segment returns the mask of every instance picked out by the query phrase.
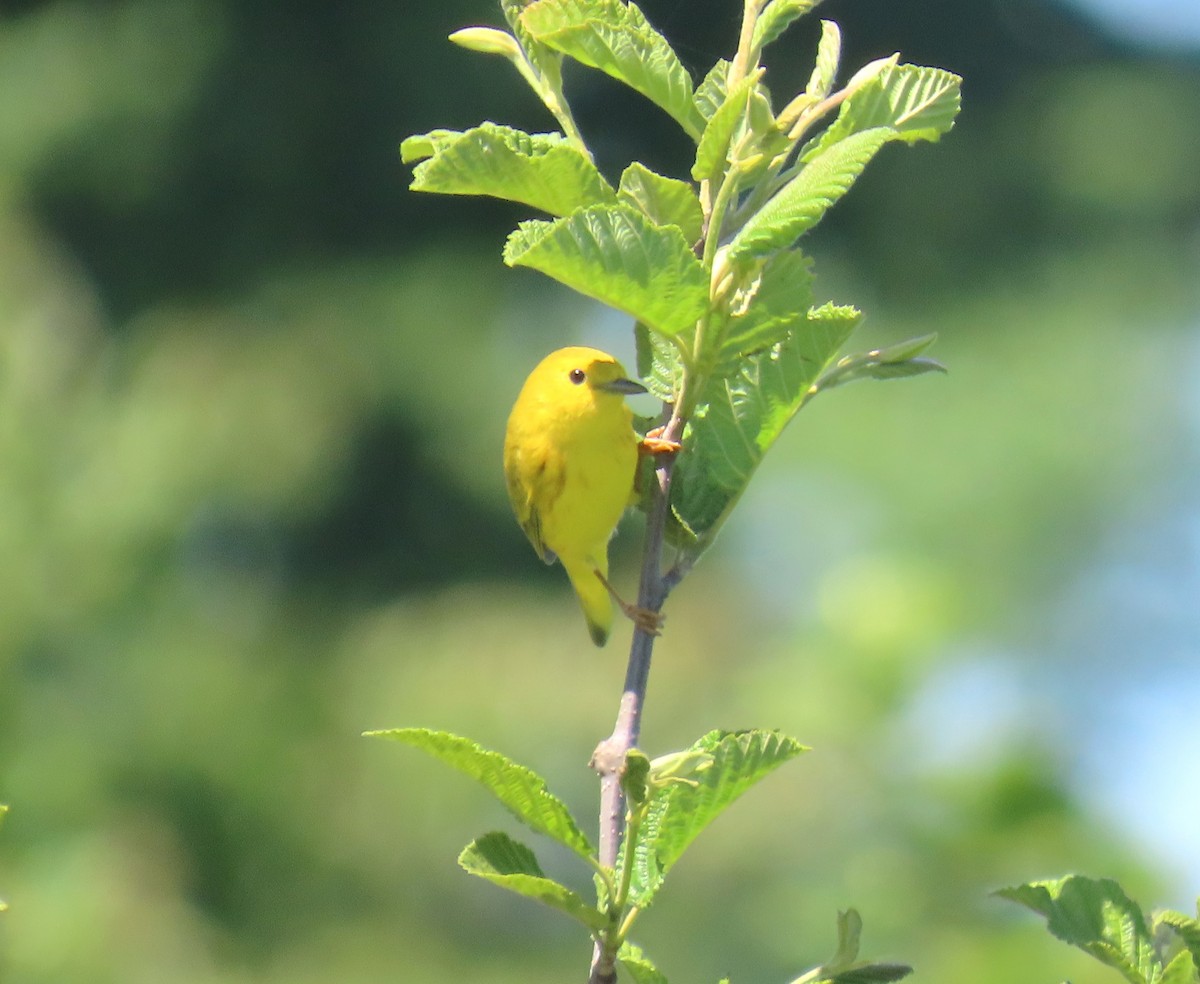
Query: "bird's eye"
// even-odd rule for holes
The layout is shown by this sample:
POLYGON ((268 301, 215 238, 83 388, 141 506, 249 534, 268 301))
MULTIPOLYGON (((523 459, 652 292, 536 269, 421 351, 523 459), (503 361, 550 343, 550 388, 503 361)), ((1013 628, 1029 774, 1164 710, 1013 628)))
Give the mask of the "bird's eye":
POLYGON ((582 369, 576 368, 569 372, 569 377, 572 382, 577 385, 583 383, 586 377, 585 373, 582 369))

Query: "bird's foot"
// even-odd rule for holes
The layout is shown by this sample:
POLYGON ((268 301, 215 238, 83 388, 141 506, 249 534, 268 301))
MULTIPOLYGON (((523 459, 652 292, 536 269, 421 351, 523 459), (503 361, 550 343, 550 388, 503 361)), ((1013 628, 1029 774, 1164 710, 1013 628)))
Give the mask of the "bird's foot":
POLYGON ((618 594, 606 577, 597 570, 596 575, 607 590, 615 603, 625 616, 631 620, 637 628, 651 636, 660 636, 666 617, 659 612, 627 602, 618 594))
POLYGON ((639 443, 638 448, 639 452, 647 455, 670 454, 678 454, 682 449, 682 445, 678 442, 670 440, 664 438, 665 426, 660 426, 649 430, 639 443))

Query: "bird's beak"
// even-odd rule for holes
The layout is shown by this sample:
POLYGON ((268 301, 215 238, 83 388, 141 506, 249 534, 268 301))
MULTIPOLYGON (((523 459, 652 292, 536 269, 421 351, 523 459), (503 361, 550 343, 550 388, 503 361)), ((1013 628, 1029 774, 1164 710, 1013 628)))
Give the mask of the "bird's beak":
POLYGON ((648 392, 644 386, 636 381, 625 378, 620 378, 604 383, 598 384, 596 388, 609 392, 626 395, 641 394, 648 392))

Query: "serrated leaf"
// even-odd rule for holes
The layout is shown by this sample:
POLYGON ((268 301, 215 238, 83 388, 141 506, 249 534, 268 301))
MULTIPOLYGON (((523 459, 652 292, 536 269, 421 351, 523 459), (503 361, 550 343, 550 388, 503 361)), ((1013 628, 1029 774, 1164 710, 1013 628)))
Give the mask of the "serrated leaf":
POLYGON ((841 56, 841 39, 840 28, 834 21, 822 20, 822 32, 815 61, 814 69, 805 90, 806 94, 816 100, 824 99, 832 90, 836 78, 841 56))
POLYGON ((534 268, 584 294, 626 312, 655 331, 670 335, 693 325, 706 309, 708 301, 708 277, 677 226, 654 226, 638 209, 624 205, 587 207, 554 222, 526 221, 508 237, 503 258, 507 264, 534 268))
POLYGON ((1190 953, 1197 967, 1200 968, 1200 920, 1185 915, 1179 912, 1168 910, 1157 914, 1156 923, 1168 926, 1179 936, 1184 945, 1190 953))
POLYGON ((688 243, 696 243, 702 235, 703 213, 699 200, 692 186, 685 182, 658 174, 638 162, 632 162, 622 174, 618 191, 619 200, 635 206, 641 210, 653 224, 660 226, 675 225, 680 229, 688 243))
POLYGON ((1095 879, 1074 875, 1057 880, 1030 883, 997 891, 996 895, 1021 904, 1046 917, 1048 931, 1061 940, 1079 948, 1121 973, 1130 984, 1146 984, 1159 979, 1163 968, 1157 955, 1141 909, 1126 895, 1118 883, 1109 879, 1095 879))
POLYGON ((516 893, 535 900, 565 913, 580 922, 590 930, 597 932, 605 929, 609 923, 607 917, 572 890, 545 876, 532 850, 502 832, 492 832, 475 840, 464 849, 458 859, 460 865, 468 872, 516 893))
POLYGON ((693 179, 700 181, 712 178, 723 170, 727 161, 730 142, 745 117, 748 99, 757 82, 756 76, 745 77, 728 93, 719 107, 708 119, 700 139, 691 172, 693 179))
POLYGON ((550 837, 587 859, 596 853, 563 802, 547 790, 545 781, 541 776, 501 754, 484 748, 469 739, 446 732, 420 728, 404 728, 367 732, 366 736, 386 738, 422 750, 483 784, 519 820, 535 831, 550 837))
POLYGON ((890 137, 890 131, 882 127, 854 134, 834 144, 813 158, 747 222, 735 237, 729 248, 729 257, 732 262, 745 262, 791 246, 799 236, 817 223, 831 206, 846 193, 870 160, 890 137))
POLYGON ((618 961, 636 984, 667 984, 667 979, 645 955, 641 948, 628 942, 624 942, 618 954, 618 961))
POLYGON ((711 381, 684 437, 684 450, 676 462, 672 487, 672 506, 678 520, 698 538, 700 550, 710 542, 741 495, 762 458, 811 395, 813 385, 862 318, 855 308, 826 305, 809 311, 803 323, 797 326, 786 340, 744 361, 736 374, 711 381))
POLYGON ((812 282, 811 261, 798 251, 785 251, 775 255, 750 277, 734 294, 729 303, 730 313, 721 327, 714 374, 722 377, 732 375, 741 359, 764 350, 781 341, 806 320, 812 301, 812 282))
POLYGON ((1194 984, 1197 980, 1197 965, 1191 953, 1185 949, 1176 954, 1164 969, 1163 974, 1158 984, 1194 984))
POLYGON ((741 795, 775 769, 807 749, 791 738, 774 731, 753 730, 741 732, 710 732, 692 746, 693 750, 712 754, 712 765, 693 776, 694 784, 670 784, 651 801, 635 852, 631 903, 642 907, 649 905, 661 884, 662 879, 700 832, 741 795))
POLYGON ((697 110, 705 121, 709 121, 725 101, 727 90, 727 79, 731 64, 727 59, 719 59, 712 67, 696 89, 693 100, 697 110))
POLYGON ((693 102, 692 80, 665 38, 651 26, 640 9, 633 3, 620 0, 536 0, 525 8, 520 20, 534 38, 588 66, 600 70, 635 89, 674 118, 693 139, 699 138, 703 123, 693 102))
POLYGON ((427 158, 415 168, 410 190, 455 195, 481 195, 520 202, 560 217, 587 205, 616 203, 616 194, 589 159, 558 133, 532 134, 488 122, 462 133, 440 130, 407 138, 401 145, 402 158, 407 162, 427 158))
POLYGON ((848 382, 865 379, 885 380, 910 377, 931 372, 946 372, 945 366, 935 360, 919 357, 936 339, 936 334, 930 334, 901 342, 894 345, 861 353, 849 355, 841 359, 817 380, 816 389, 823 392, 848 382))
POLYGON ((843 104, 837 118, 804 156, 813 157, 853 134, 877 128, 887 128, 892 134, 891 139, 915 142, 920 140, 935 141, 952 128, 961 104, 961 77, 938 68, 905 64, 886 66, 843 104))
POLYGON ((679 351, 671 340, 649 329, 639 322, 634 328, 638 377, 652 395, 664 402, 672 402, 682 381, 683 369, 679 351))
POLYGON ((562 54, 539 41, 527 30, 521 19, 521 15, 532 0, 499 0, 504 16, 535 74, 547 80, 554 91, 561 91, 561 80, 562 54))
POLYGON ((758 51, 775 40, 797 19, 810 11, 817 6, 820 0, 771 0, 761 12, 755 24, 753 39, 753 48, 758 51))

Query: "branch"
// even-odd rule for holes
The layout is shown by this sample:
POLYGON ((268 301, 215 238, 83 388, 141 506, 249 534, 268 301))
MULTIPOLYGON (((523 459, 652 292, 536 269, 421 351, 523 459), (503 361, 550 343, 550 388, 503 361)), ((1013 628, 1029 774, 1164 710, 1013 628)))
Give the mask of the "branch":
MULTIPOLYGON (((625 805, 621 784, 621 775, 627 753, 638 741, 655 637, 639 627, 635 626, 622 696, 613 733, 596 747, 590 764, 600 776, 599 863, 610 870, 615 866, 624 829, 625 805)), ((655 488, 646 528, 638 598, 639 607, 658 613, 678 578, 669 581, 661 572, 664 539, 669 510, 670 487, 675 455, 661 455, 655 471, 655 488)), ((616 953, 621 941, 617 937, 596 941, 588 984, 613 984, 616 980, 616 953)), ((681 441, 684 423, 678 402, 662 435, 666 440, 681 441)), ((618 913, 624 900, 610 899, 611 910, 618 913)))

